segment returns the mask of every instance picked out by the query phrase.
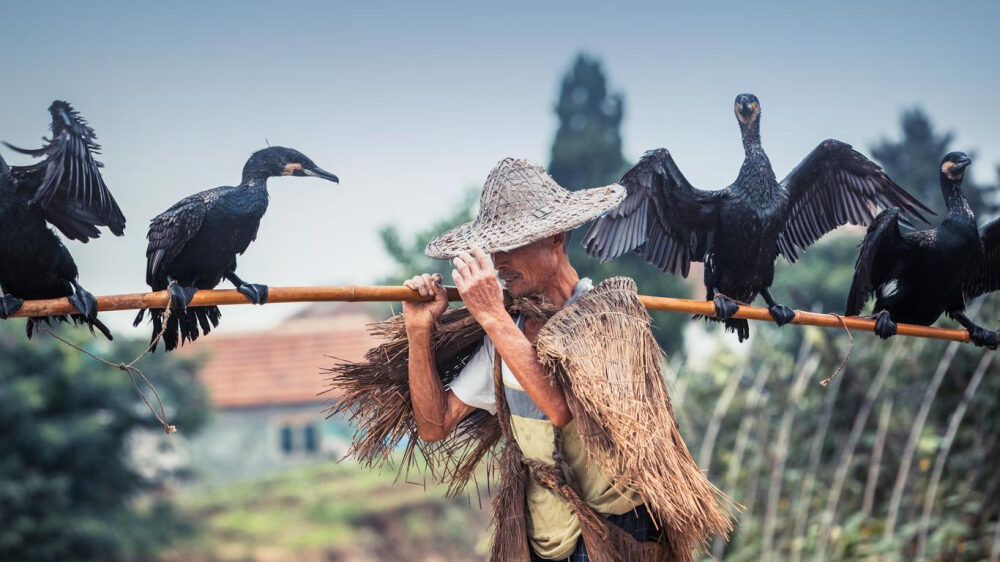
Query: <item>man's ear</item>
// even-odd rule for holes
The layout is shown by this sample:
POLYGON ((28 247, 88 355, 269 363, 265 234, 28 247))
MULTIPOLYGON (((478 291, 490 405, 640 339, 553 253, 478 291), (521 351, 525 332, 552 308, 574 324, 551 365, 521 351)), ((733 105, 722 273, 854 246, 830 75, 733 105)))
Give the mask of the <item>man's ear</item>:
POLYGON ((552 236, 551 239, 554 246, 560 246, 564 244, 566 236, 566 232, 562 232, 552 236))

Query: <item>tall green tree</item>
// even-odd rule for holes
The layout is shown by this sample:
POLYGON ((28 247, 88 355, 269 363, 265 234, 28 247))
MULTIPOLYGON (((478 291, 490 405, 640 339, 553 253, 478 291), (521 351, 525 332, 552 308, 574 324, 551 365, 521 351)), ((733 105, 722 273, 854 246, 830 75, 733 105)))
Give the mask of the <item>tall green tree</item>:
POLYGON ((570 189, 579 189, 608 184, 618 179, 627 167, 622 152, 620 127, 623 116, 623 96, 619 93, 608 93, 607 82, 599 61, 580 53, 570 69, 563 78, 555 111, 559 119, 559 125, 552 147, 552 154, 548 172, 562 185, 570 189))
MULTIPOLYGON (((562 80, 555 110, 560 122, 552 147, 552 158, 548 168, 549 173, 561 185, 570 189, 580 189, 606 185, 618 181, 629 165, 623 157, 620 129, 624 108, 623 94, 609 93, 606 78, 598 59, 579 54, 562 80)), ((582 277, 590 277, 596 282, 612 276, 626 276, 635 279, 641 292, 666 296, 689 296, 690 290, 674 276, 662 272, 645 262, 638 254, 630 253, 605 264, 587 255, 580 244, 586 229, 585 225, 571 236, 570 259, 582 277)), ((683 341, 682 333, 686 320, 682 315, 660 312, 653 313, 654 333, 662 347, 669 352, 679 350, 683 341)))
MULTIPOLYGON (((190 529, 174 515, 169 503, 148 494, 141 508, 137 499, 141 494, 160 490, 168 473, 154 479, 146 478, 129 457, 127 443, 137 432, 164 431, 137 395, 125 373, 100 364, 77 351, 40 334, 29 342, 23 335, 23 321, 0 322, 0 476, 0 560, 33 561, 37 560, 94 561, 149 559, 174 538, 190 529)), ((197 430, 208 415, 207 397, 196 377, 194 362, 171 355, 147 357, 138 365, 157 388, 166 407, 169 421, 186 434, 197 430)), ((105 356, 125 359, 139 354, 146 344, 136 340, 104 344, 78 331, 61 330, 76 343, 105 356)))
MULTIPOLYGON (((926 205, 941 215, 945 208, 940 189, 939 176, 939 165, 944 155, 953 149, 967 152, 973 160, 973 167, 983 167, 991 164, 976 159, 975 152, 967 147, 954 147, 953 133, 936 131, 927 114, 919 108, 903 111, 900 118, 901 136, 897 141, 885 137, 871 148, 873 157, 879 162, 894 181, 908 190, 926 205)), ((965 177, 964 192, 972 209, 979 219, 980 224, 1000 213, 1000 186, 978 184, 971 174, 965 177)))

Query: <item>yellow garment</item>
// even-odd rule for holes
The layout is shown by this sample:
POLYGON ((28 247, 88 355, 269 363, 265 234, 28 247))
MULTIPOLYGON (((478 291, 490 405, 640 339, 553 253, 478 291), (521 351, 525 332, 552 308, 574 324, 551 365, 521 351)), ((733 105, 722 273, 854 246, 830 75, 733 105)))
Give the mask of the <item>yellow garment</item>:
MULTIPOLYGON (((555 492, 544 488, 529 480, 527 489, 526 500, 530 515, 529 536, 531 546, 540 557, 547 559, 562 559, 569 556, 581 534, 579 521, 569 504, 555 492)), ((589 462, 587 453, 577 432, 575 421, 563 427, 563 452, 574 475, 583 500, 602 515, 620 515, 643 503, 637 492, 632 491, 624 495, 615 491, 605 474, 597 465, 589 462)), ((553 452, 554 426, 550 421, 511 415, 511 423, 514 436, 525 457, 554 465, 553 452)))

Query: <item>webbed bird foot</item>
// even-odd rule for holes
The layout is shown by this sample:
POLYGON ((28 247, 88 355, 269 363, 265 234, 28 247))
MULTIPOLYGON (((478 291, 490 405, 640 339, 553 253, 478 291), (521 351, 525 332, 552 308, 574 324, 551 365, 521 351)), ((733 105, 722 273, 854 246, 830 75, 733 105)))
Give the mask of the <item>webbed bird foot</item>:
POLYGON ((85 317, 91 320, 95 320, 98 312, 98 305, 96 297, 77 283, 73 282, 74 293, 68 297, 69 302, 85 317))
POLYGON ((985 347, 992 350, 996 350, 998 346, 998 337, 997 333, 977 326, 969 332, 971 340, 977 347, 985 347))
POLYGON ((739 309, 739 305, 734 301, 724 295, 719 294, 713 298, 715 309, 715 316, 716 320, 729 320, 739 309))
POLYGON ((10 316, 16 313, 21 307, 23 303, 22 299, 20 299, 9 294, 3 294, 2 299, 0 299, 0 319, 6 320, 10 316))
POLYGON ((243 283, 237 287, 237 290, 245 296, 252 304, 262 305, 266 303, 268 298, 268 286, 263 284, 243 283))
POLYGON ((881 339, 885 340, 892 336, 896 335, 897 331, 897 325, 891 318, 889 312, 884 310, 875 315, 876 321, 874 331, 881 339))
POLYGON ((789 323, 795 318, 795 311, 787 306, 779 304, 774 305, 769 307, 769 312, 779 327, 789 323))
POLYGON ((171 294, 171 299, 170 303, 171 307, 179 307, 183 309, 187 308, 196 293, 197 293, 198 289, 194 287, 184 287, 175 282, 171 282, 168 288, 171 294))

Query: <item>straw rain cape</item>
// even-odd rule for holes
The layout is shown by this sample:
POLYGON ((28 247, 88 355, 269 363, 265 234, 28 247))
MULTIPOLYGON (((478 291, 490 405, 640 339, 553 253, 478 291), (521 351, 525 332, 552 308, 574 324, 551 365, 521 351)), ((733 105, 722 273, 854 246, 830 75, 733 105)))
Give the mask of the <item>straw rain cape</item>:
POLYGON ((619 277, 606 280, 585 294, 572 305, 556 313, 540 330, 536 344, 539 359, 563 389, 579 433, 590 459, 602 469, 619 491, 637 490, 666 534, 675 560, 690 559, 690 551, 703 545, 709 536, 728 533, 732 529, 729 499, 712 485, 693 460, 678 430, 661 368, 665 358, 650 330, 651 319, 638 299, 635 282, 629 278, 619 277))
MULTIPOLYGON (((692 561, 691 550, 704 545, 710 536, 732 531, 730 501, 706 479, 695 463, 679 434, 661 371, 663 356, 650 331, 650 318, 637 298, 635 282, 626 278, 607 279, 553 316, 551 304, 534 299, 507 300, 509 312, 549 319, 537 335, 538 358, 563 389, 589 458, 603 470, 617 489, 638 491, 667 540, 656 543, 623 543, 608 520, 580 513, 585 542, 591 551, 591 537, 603 537, 606 546, 592 551, 592 559, 620 560, 658 544, 664 547, 649 551, 643 560, 692 561)), ((345 413, 356 428, 350 453, 367 467, 385 466, 395 448, 406 440, 399 474, 407 473, 421 457, 433 477, 447 484, 449 494, 459 494, 471 480, 479 463, 487 456, 502 476, 493 501, 495 530, 492 560, 528 560, 530 519, 523 497, 528 478, 546 487, 553 483, 572 506, 573 482, 550 482, 558 472, 524 459, 510 435, 503 393, 498 391, 498 417, 480 409, 468 417, 445 439, 436 443, 419 441, 411 409, 407 368, 407 340, 401 315, 374 326, 373 334, 389 340, 368 352, 363 363, 340 363, 329 369, 331 389, 342 393, 338 402, 329 409, 331 415, 345 413)), ((464 307, 448 310, 440 319, 432 339, 439 375, 447 387, 483 341, 484 332, 464 307)))

